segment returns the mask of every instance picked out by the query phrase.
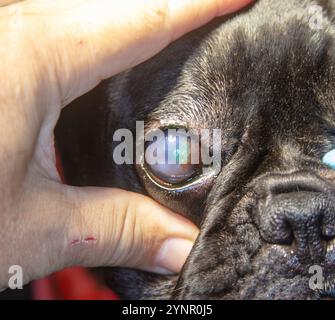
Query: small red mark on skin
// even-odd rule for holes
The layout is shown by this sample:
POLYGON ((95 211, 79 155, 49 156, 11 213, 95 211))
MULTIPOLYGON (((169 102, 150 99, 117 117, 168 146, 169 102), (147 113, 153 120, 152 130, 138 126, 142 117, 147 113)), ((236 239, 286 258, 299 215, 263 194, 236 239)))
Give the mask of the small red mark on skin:
POLYGON ((84 239, 85 242, 96 241, 96 238, 92 236, 88 237, 84 239))
POLYGON ((71 245, 75 245, 80 243, 80 240, 76 240, 78 239, 74 240, 71 242, 71 245))
POLYGON ((96 237, 91 236, 87 237, 83 239, 76 239, 71 242, 71 246, 76 245, 83 244, 87 244, 91 242, 94 242, 98 239, 94 238, 96 237))

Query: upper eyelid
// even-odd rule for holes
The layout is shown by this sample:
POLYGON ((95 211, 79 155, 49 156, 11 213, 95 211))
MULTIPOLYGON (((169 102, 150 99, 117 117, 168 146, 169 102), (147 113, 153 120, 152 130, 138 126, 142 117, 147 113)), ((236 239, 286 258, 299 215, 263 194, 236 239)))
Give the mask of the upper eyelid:
POLYGON ((146 124, 145 122, 144 133, 145 138, 148 134, 158 130, 164 131, 170 129, 180 129, 190 130, 194 129, 190 127, 187 123, 181 122, 180 123, 172 122, 163 123, 160 121, 156 121, 152 122, 148 122, 146 124))
POLYGON ((155 131, 160 131, 164 133, 169 130, 184 130, 187 132, 185 133, 197 134, 199 137, 199 142, 205 145, 208 145, 209 142, 211 142, 211 140, 207 141, 204 140, 202 135, 201 134, 201 130, 205 129, 203 128, 196 128, 185 126, 187 125, 183 126, 174 124, 171 124, 167 126, 154 127, 150 127, 150 129, 146 130, 144 130, 144 137, 145 139, 150 135, 155 133, 155 131))

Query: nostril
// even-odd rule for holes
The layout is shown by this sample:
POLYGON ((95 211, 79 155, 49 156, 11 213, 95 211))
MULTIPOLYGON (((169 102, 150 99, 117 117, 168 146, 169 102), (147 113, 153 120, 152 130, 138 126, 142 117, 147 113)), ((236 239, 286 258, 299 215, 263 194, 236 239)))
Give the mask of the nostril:
POLYGON ((322 225, 321 230, 323 239, 328 242, 329 242, 335 239, 335 218, 334 209, 332 205, 332 202, 327 201, 323 201, 324 205, 324 209, 322 211, 322 225))
POLYGON ((288 216, 285 206, 283 198, 286 198, 286 195, 280 195, 282 196, 277 196, 269 200, 262 204, 260 202, 258 207, 259 219, 260 235, 266 242, 274 244, 287 245, 292 245, 295 238, 291 219, 288 216))

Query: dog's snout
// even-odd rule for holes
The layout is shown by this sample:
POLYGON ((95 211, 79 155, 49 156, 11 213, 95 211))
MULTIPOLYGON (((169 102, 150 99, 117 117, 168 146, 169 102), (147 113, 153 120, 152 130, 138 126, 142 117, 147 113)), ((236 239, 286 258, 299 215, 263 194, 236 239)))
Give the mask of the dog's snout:
POLYGON ((327 248, 330 243, 335 237, 335 195, 331 187, 327 182, 316 176, 310 174, 304 175, 275 176, 268 179, 263 185, 263 190, 265 190, 265 197, 259 200, 257 212, 258 222, 261 235, 264 240, 272 244, 291 245, 296 254, 305 259, 311 258, 314 261, 323 259, 327 248))

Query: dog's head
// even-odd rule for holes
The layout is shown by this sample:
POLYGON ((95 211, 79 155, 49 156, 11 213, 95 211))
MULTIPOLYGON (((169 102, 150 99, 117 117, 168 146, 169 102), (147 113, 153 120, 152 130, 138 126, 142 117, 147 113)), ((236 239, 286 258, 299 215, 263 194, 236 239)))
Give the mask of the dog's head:
POLYGON ((216 21, 176 42, 156 57, 126 73, 115 77, 73 104, 83 104, 82 112, 88 112, 89 123, 78 122, 78 106, 66 110, 56 132, 65 164, 65 173, 69 181, 77 185, 89 184, 118 187, 147 194, 166 206, 186 216, 200 227, 201 232, 179 277, 166 277, 125 269, 104 269, 107 280, 122 297, 133 298, 230 299, 301 299, 335 295, 335 173, 322 163, 323 155, 335 148, 335 31, 332 21, 333 1, 319 1, 320 8, 315 2, 290 0, 280 1, 262 0, 240 14, 216 21), (135 130, 136 120, 144 120, 146 133, 159 128, 167 132, 168 128, 201 129, 222 129, 222 167, 220 172, 203 171, 191 164, 169 168, 163 166, 115 165, 112 155, 116 144, 112 142, 113 133, 120 128, 135 130), (315 292, 311 288, 311 266, 322 269, 323 282, 315 292))

